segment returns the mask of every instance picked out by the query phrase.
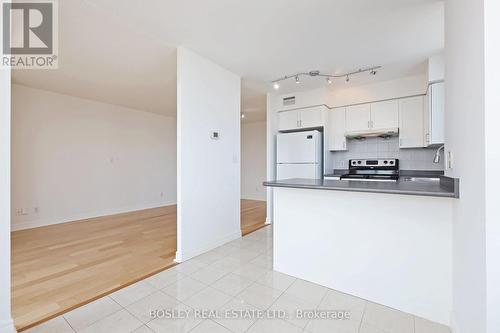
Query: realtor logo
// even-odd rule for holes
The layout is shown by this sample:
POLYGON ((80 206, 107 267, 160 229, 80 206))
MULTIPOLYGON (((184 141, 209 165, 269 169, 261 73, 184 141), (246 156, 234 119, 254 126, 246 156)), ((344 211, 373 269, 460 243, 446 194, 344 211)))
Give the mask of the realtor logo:
POLYGON ((2 27, 2 67, 9 67, 13 69, 53 69, 57 68, 57 10, 55 1, 51 0, 40 1, 34 0, 30 1, 24 1, 6 2, 2 3, 3 8, 2 27))

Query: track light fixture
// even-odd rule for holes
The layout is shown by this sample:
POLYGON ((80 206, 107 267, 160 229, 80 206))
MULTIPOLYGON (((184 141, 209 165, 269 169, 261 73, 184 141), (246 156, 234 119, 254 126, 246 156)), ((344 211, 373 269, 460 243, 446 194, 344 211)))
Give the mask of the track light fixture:
POLYGON ((376 75, 381 66, 374 66, 372 67, 360 69, 356 71, 340 74, 324 74, 317 70, 313 71, 296 73, 292 75, 287 75, 278 79, 272 81, 273 88, 277 91, 280 87, 280 82, 288 79, 295 78, 295 82, 300 85, 300 76, 321 77, 326 78, 327 85, 333 83, 333 79, 340 78, 345 78, 345 82, 348 83, 350 80, 351 76, 363 73, 368 72, 372 75, 376 75))

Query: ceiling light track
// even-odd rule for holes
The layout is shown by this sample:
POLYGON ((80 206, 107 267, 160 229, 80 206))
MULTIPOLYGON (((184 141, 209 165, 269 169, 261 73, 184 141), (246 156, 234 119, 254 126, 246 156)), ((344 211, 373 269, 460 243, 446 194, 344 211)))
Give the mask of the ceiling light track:
POLYGON ((321 77, 326 78, 326 82, 331 85, 332 79, 345 78, 346 83, 348 83, 353 75, 355 75, 363 73, 368 72, 372 75, 376 75, 381 66, 373 66, 375 67, 363 68, 358 70, 346 73, 338 74, 324 74, 317 70, 313 71, 305 72, 301 72, 290 75, 285 75, 285 76, 272 81, 271 82, 275 90, 278 90, 280 87, 280 82, 283 81, 294 78, 296 83, 300 85, 300 76, 321 77))

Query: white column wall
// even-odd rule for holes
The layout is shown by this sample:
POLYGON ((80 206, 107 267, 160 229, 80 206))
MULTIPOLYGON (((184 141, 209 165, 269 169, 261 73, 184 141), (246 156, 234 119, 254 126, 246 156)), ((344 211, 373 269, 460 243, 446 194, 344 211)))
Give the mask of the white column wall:
POLYGON ((240 213, 240 77, 193 52, 181 46, 178 50, 177 65, 177 178, 178 219, 177 226, 177 247, 176 261, 183 261, 241 236, 240 213), (211 139, 210 133, 214 131, 218 131, 221 137, 217 140, 211 139))
POLYGON ((486 228, 486 259, 487 321, 486 325, 488 333, 498 332, 500 328, 500 317, 499 313, 500 305, 500 212, 498 208, 498 190, 500 186, 500 179, 498 175, 500 171, 500 137, 498 133, 498 125, 500 121, 500 96, 499 91, 500 87, 498 75, 500 71, 500 42, 498 36, 500 29, 500 22, 497 17, 500 12, 500 2, 496 0, 485 0, 485 132, 486 138, 485 143, 486 171, 486 228))
POLYGON ((485 138, 484 87, 484 1, 454 0, 445 2, 445 73, 446 89, 445 132, 446 151, 453 154, 453 168, 445 171, 448 176, 460 178, 460 199, 453 202, 453 289, 452 329, 457 333, 486 333, 486 281, 485 230, 485 138))
MULTIPOLYGON (((270 94, 267 94, 266 111, 266 157, 266 174, 267 180, 276 180, 276 142, 277 120, 277 114, 274 107, 274 95, 270 94)), ((267 212, 266 223, 272 223, 273 217, 273 190, 271 187, 267 187, 267 212)))
MULTIPOLYGON (((10 158, 11 148, 10 144, 11 140, 11 131, 10 90, 11 85, 10 70, 0 69, 0 332, 15 332, 11 315, 11 305, 10 301, 11 287, 11 278, 10 269, 11 265, 10 254, 11 253, 10 240, 11 219, 10 212, 10 158)), ((2 34, 0 31, 0 45, 2 45, 2 34)), ((0 5, 0 17, 2 17, 2 9, 0 5)))

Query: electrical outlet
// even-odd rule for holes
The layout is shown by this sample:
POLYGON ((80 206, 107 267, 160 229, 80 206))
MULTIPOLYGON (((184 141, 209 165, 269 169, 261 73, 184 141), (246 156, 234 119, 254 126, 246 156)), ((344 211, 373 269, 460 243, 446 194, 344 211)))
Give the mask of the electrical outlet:
POLYGON ((17 215, 19 216, 28 215, 28 212, 23 208, 18 208, 16 212, 17 215))
POLYGON ((448 151, 447 154, 447 168, 449 169, 453 169, 454 165, 453 154, 451 151, 448 151))

